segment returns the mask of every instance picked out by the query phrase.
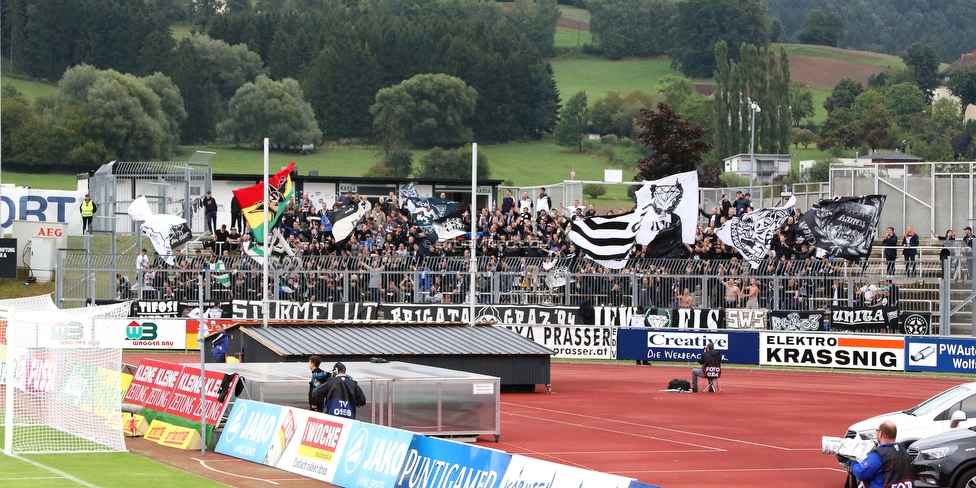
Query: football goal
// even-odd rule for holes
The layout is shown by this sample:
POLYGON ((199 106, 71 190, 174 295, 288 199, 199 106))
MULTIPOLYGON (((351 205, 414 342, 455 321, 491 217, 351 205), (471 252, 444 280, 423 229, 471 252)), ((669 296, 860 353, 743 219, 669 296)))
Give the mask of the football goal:
POLYGON ((0 415, 0 424, 3 428, 3 449, 7 454, 125 451, 124 435, 121 427, 121 341, 95 326, 94 317, 119 315, 114 306, 110 310, 100 307, 64 311, 50 307, 50 298, 44 303, 39 301, 32 311, 0 303, 0 399, 3 405, 0 415))

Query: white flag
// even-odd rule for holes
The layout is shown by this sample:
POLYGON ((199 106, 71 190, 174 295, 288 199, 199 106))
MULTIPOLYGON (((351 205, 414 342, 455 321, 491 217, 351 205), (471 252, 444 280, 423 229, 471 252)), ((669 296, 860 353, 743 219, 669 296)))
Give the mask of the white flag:
POLYGON ((737 249, 743 257, 754 269, 758 267, 761 261, 767 257, 771 248, 770 241, 775 231, 793 214, 796 201, 795 197, 791 197, 785 206, 759 209, 745 214, 740 218, 734 217, 716 231, 716 235, 725 243, 737 249))

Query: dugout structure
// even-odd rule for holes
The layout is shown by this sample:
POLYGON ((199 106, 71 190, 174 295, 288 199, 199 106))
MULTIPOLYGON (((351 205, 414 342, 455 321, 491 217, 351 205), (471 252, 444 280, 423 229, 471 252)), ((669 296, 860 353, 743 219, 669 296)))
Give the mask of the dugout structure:
POLYGON ((98 317, 124 317, 128 303, 63 311, 55 308, 48 295, 31 299, 0 301, 0 395, 3 405, 0 422, 4 427, 3 450, 8 454, 85 452, 112 452, 125 451, 124 437, 121 427, 121 401, 122 387, 121 366, 122 338, 115 338, 109 329, 99 327, 94 319, 98 317), (11 301, 20 307, 11 306, 11 301))

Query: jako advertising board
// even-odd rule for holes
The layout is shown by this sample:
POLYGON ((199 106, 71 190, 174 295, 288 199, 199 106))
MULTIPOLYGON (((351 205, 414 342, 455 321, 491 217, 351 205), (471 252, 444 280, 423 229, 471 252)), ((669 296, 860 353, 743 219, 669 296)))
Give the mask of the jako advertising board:
POLYGON ((519 325, 503 325, 507 328, 538 344, 553 350, 557 358, 616 359, 616 327, 600 326, 541 326, 519 325))
POLYGON ((402 469, 415 434, 395 429, 359 422, 355 422, 352 427, 345 448, 339 457, 339 462, 335 471, 332 483, 341 486, 368 486, 374 488, 393 488, 402 469))
POLYGON ((924 338, 908 337, 906 341, 905 353, 906 357, 906 371, 919 371, 965 373, 969 374, 976 373, 976 339, 924 338))
POLYGON ((760 365, 805 366, 810 367, 899 371, 904 371, 904 338, 890 336, 787 333, 760 333, 760 365))
POLYGON ((511 455, 501 451, 482 448, 452 441, 418 435, 414 436, 396 484, 396 488, 437 488, 447 486, 465 486, 489 488, 498 488, 511 459, 511 455))
POLYGON ((722 352, 724 362, 739 364, 758 364, 758 333, 746 331, 701 331, 666 329, 636 328, 619 328, 617 335, 617 359, 686 362, 696 363, 707 344, 713 341, 716 350, 722 352))

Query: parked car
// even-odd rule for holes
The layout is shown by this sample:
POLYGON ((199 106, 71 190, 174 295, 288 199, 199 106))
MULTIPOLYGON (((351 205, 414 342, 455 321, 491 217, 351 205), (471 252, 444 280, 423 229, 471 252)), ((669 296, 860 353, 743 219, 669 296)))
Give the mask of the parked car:
POLYGON ((897 442, 907 446, 918 440, 948 431, 952 420, 952 414, 957 411, 963 411, 967 418, 959 423, 958 427, 965 428, 976 426, 976 381, 958 385, 942 392, 909 409, 876 416, 854 424, 847 430, 846 438, 874 439, 877 427, 884 421, 889 420, 893 421, 897 428, 897 442))
MULTIPOLYGON (((976 427, 965 429, 956 429, 917 441, 911 445, 908 452, 912 462, 914 486, 921 488, 972 488, 976 486, 976 427)), ((954 415, 961 417, 961 412, 957 411, 954 415)))

